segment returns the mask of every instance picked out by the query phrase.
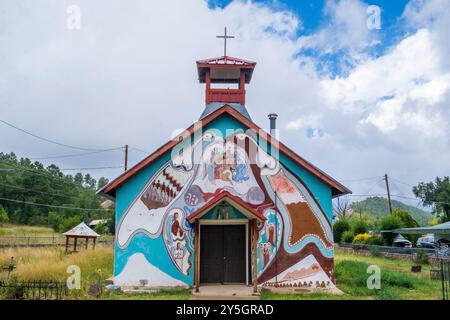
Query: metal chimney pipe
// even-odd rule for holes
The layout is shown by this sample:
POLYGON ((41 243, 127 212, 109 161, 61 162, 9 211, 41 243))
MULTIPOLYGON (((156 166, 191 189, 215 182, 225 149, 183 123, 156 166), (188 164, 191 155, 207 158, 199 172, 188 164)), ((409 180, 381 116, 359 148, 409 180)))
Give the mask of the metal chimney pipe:
POLYGON ((270 121, 270 135, 278 139, 277 134, 276 122, 278 115, 274 113, 270 113, 268 116, 268 117, 270 121))

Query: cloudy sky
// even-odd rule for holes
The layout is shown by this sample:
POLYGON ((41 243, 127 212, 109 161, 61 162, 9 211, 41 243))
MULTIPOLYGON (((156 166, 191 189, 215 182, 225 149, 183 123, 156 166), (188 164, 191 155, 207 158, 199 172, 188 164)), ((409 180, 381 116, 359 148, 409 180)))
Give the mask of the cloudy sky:
MULTIPOLYGON (((280 138, 295 151, 351 188, 355 195, 384 193, 381 177, 385 172, 391 175, 393 194, 411 196, 410 185, 450 174, 450 43, 447 38, 450 27, 450 7, 447 0, 394 0, 340 0, 232 1, 212 0, 147 1, 101 0, 94 1, 28 0, 1 0, 0 5, 0 119, 40 136, 79 148, 68 148, 42 141, 0 123, 0 150, 35 159, 57 157, 41 160, 46 164, 55 163, 64 169, 120 166, 123 162, 123 150, 71 157, 58 156, 129 145, 131 165, 146 156, 139 149, 151 152, 169 139, 175 130, 187 127, 198 118, 204 107, 204 87, 197 82, 195 60, 222 55, 222 42, 214 37, 226 27, 236 38, 228 42, 228 54, 258 62, 251 84, 247 88, 247 107, 254 121, 263 128, 268 127, 267 113, 279 113, 280 138), (381 29, 376 28, 374 17, 373 4, 381 11, 381 29), (79 28, 73 17, 80 12, 79 28)), ((114 177, 121 173, 121 168, 87 170, 97 176, 114 177)))

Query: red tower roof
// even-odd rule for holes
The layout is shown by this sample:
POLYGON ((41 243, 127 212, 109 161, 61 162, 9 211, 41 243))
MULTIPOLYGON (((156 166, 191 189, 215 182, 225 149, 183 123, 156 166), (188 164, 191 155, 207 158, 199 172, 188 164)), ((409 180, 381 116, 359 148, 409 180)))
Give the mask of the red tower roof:
POLYGON ((253 71, 257 63, 255 62, 227 56, 223 56, 221 57, 196 61, 198 72, 199 82, 206 84, 205 100, 207 104, 214 102, 236 103, 245 104, 245 84, 250 82, 252 77, 253 71), (227 84, 238 84, 238 88, 215 88, 211 87, 211 84, 218 84, 216 83, 227 84))
MULTIPOLYGON (((206 71, 212 68, 231 68, 235 69, 237 67, 244 72, 245 78, 245 83, 250 83, 251 79, 256 63, 251 61, 232 57, 226 56, 221 57, 213 58, 202 60, 196 62, 198 70, 198 74, 200 83, 205 83, 206 81, 205 77, 206 71)), ((216 79, 211 79, 211 83, 220 82, 216 79)), ((238 83, 239 79, 230 79, 238 83)))

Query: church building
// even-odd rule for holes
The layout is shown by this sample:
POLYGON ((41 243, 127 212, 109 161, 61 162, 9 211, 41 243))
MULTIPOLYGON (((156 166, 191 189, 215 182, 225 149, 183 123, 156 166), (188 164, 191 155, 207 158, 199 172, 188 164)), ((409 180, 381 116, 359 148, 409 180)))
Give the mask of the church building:
POLYGON ((205 84, 205 107, 198 121, 104 187, 99 193, 115 201, 116 225, 114 264, 114 284, 121 286, 172 287, 193 287, 197 289, 206 284, 246 284, 254 288, 275 286, 280 287, 334 288, 332 198, 351 192, 347 188, 290 149, 277 139, 276 114, 269 115, 271 131, 265 131, 254 123, 246 107, 246 87, 251 81, 256 62, 226 56, 226 52, 222 57, 196 61, 199 83, 205 84))

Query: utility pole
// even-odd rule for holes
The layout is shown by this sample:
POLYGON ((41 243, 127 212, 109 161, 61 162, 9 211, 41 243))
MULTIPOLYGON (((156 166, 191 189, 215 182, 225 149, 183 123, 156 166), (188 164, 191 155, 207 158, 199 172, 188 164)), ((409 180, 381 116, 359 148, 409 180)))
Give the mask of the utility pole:
POLYGON ((124 167, 124 171, 127 171, 128 161, 128 145, 125 145, 125 160, 124 167))
POLYGON ((388 175, 386 173, 384 177, 385 180, 387 192, 388 200, 389 211, 392 216, 392 206, 390 192, 388 179, 388 175))

